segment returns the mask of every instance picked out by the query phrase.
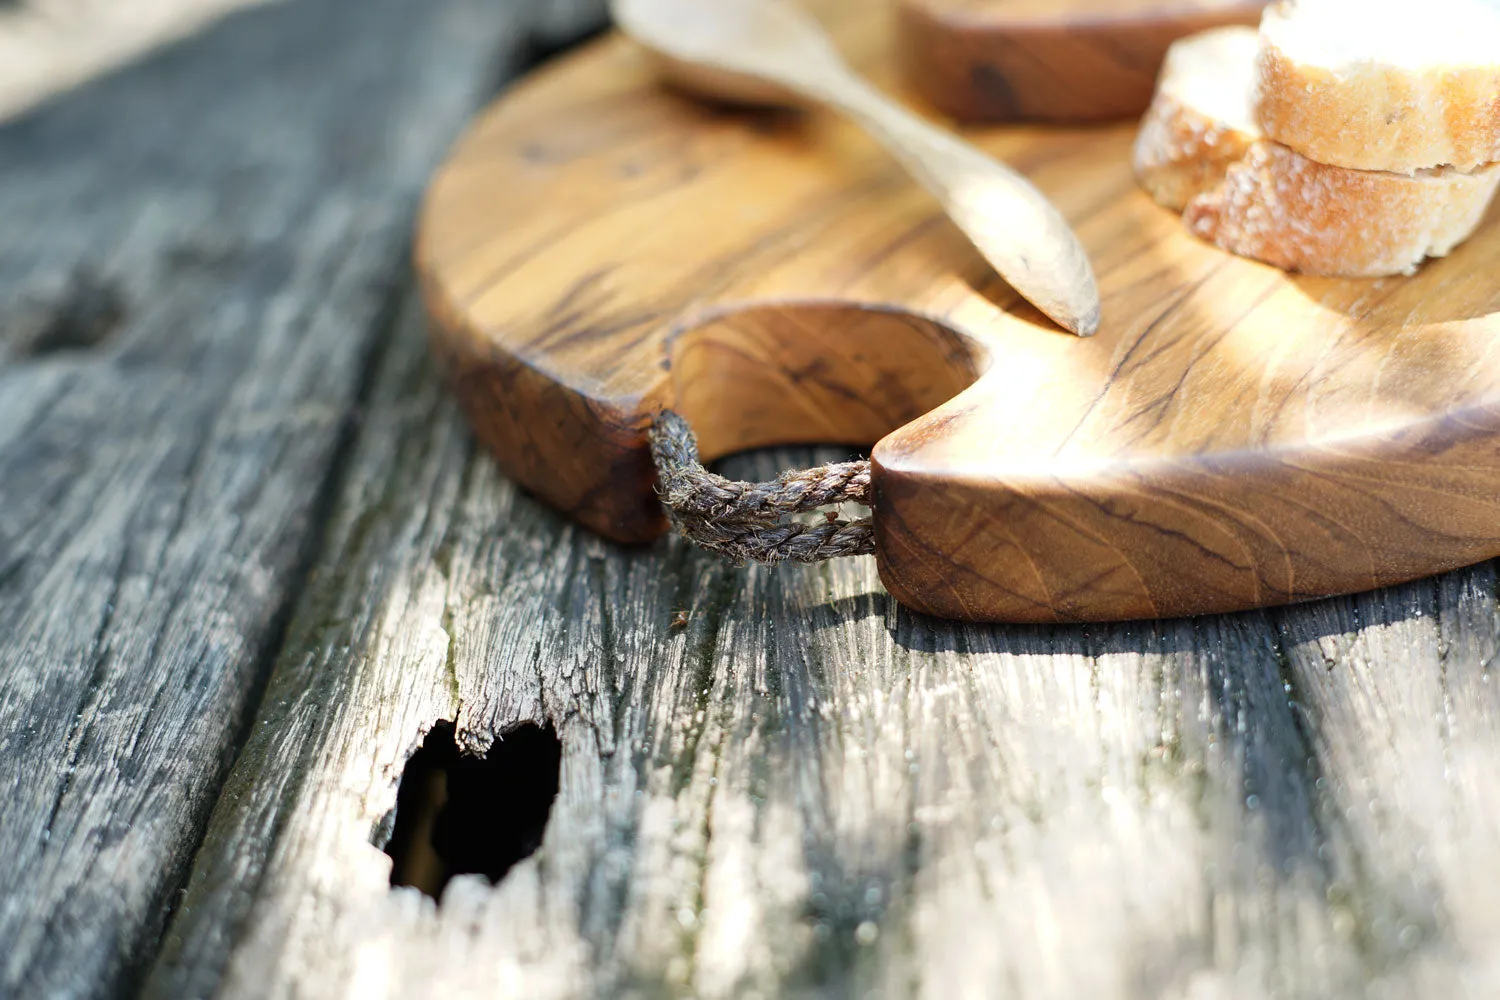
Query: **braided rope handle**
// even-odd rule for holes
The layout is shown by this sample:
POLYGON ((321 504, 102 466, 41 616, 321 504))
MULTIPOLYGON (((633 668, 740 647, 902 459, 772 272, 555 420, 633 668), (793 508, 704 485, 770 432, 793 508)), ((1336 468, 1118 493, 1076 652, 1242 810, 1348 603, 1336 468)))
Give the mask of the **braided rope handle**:
POLYGON ((658 475, 658 492, 675 529, 696 544, 738 563, 750 561, 772 564, 787 561, 809 563, 845 556, 874 553, 873 522, 869 517, 848 522, 825 510, 825 523, 807 524, 786 520, 788 516, 847 502, 871 505, 870 462, 847 462, 785 473, 775 481, 762 483, 737 482, 710 472, 702 465, 695 435, 683 417, 670 410, 660 413, 648 436, 658 475))

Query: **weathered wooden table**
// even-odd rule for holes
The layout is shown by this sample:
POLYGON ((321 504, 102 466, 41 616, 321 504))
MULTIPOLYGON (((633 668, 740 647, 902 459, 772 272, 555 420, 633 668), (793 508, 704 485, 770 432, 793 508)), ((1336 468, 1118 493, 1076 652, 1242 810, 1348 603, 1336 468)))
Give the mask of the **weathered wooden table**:
MULTIPOLYGON (((885 597, 867 560, 774 570, 730 568, 674 542, 629 552, 589 537, 517 491, 476 449, 428 360, 407 254, 416 197, 447 143, 490 90, 524 65, 528 39, 569 34, 599 17, 598 7, 511 0, 291 0, 247 8, 0 125, 0 995, 7 997, 802 996, 1267 997, 1500 995, 1500 681, 1490 682, 1500 640, 1494 565, 1358 598, 1241 616, 1105 628, 972 628, 912 616, 885 597)), ((826 456, 788 450, 727 463, 742 478, 826 456)))

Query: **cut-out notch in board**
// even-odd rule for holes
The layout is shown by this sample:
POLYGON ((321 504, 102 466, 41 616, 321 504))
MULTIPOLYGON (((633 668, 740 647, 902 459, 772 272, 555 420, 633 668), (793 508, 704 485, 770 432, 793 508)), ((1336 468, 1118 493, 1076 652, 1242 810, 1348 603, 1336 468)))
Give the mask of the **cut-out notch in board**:
MULTIPOLYGON (((660 407, 683 408, 712 454, 775 443, 878 440, 873 453, 878 559, 883 581, 904 604, 947 617, 1012 621, 1113 620, 1237 610, 1372 588, 1500 555, 1500 221, 1493 212, 1471 242, 1407 280, 1345 281, 1288 275, 1201 244, 1137 189, 1128 164, 1133 128, 972 130, 972 139, 1028 174, 1072 221, 1095 263, 1104 300, 1104 327, 1087 341, 1060 333, 995 277, 931 201, 861 133, 830 115, 743 112, 712 107, 660 88, 641 52, 612 38, 566 58, 497 102, 476 122, 433 183, 421 219, 417 258, 436 345, 479 437, 517 480, 598 532, 627 543, 650 540, 665 529, 644 434, 660 407)), ((829 1, 818 8, 855 65, 890 84, 890 28, 859 0, 829 1)))

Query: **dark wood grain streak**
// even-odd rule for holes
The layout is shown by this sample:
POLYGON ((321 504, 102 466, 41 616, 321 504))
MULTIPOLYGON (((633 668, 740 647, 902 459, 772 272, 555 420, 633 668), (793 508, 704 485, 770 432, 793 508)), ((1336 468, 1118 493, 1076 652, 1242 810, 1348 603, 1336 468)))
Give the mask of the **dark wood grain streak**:
MULTIPOLYGON (((292 621, 145 991, 148 997, 692 997, 995 996, 1034 998, 1497 996, 1500 913, 1488 874, 1499 865, 1500 611, 1493 563, 1385 591, 1265 612, 1118 626, 969 626, 919 616, 888 599, 869 559, 810 568, 732 569, 669 541, 645 550, 611 546, 531 499, 478 448, 429 357, 415 301, 400 306, 382 351, 370 326, 398 285, 372 259, 396 248, 394 225, 350 266, 370 299, 335 298, 316 323, 286 328, 322 356, 350 338, 372 369, 350 446, 294 466, 335 495, 306 587, 231 591, 232 605, 294 604, 292 621), (410 889, 389 890, 390 860, 379 850, 404 758, 441 717, 474 749, 521 720, 556 719, 564 744, 563 787, 541 850, 493 889, 471 876, 452 882, 439 908, 410 889)), ((35 159, 26 184, 58 186, 29 213, 14 186, 0 186, 0 200, 47 266, 34 271, 16 242, 3 242, 5 368, 0 370, 0 452, 49 471, 0 480, 3 497, 0 548, 4 696, 24 680, 76 692, 104 603, 55 579, 117 564, 125 542, 98 543, 134 461, 165 451, 197 469, 200 496, 236 468, 264 475, 250 432, 271 428, 277 448, 345 420, 271 395, 216 439, 234 452, 177 451, 184 389, 196 377, 224 387, 217 352, 263 341, 203 317, 291 296, 268 244, 210 240, 213 231, 262 232, 215 200, 189 245, 166 240, 130 209, 76 195, 75 135, 35 159), (92 352, 32 348, 55 316, 73 311, 70 292, 123 307, 96 346, 137 379, 111 396, 111 417, 88 416, 92 352), (141 308, 160 279, 173 290, 212 281, 145 338, 141 308), (81 453, 70 420, 133 451, 81 453), (31 225, 87 212, 99 229, 31 225), (48 631, 24 650, 11 645, 17 623, 48 631), (165 246, 133 273, 129 248, 165 246), (168 350, 185 338, 195 364, 168 350)), ((177 763, 136 824, 188 822, 161 802, 226 765, 180 733, 218 732, 223 720, 184 702, 143 641, 112 646, 113 738, 177 763)), ((132 933, 113 907, 183 854, 138 852, 104 865, 88 836, 49 848, 49 871, 84 868, 100 920, 132 933)), ((128 600, 181 592, 183 560, 266 559, 216 527, 218 542, 92 580, 128 600)), ((128 507, 136 555, 199 520, 178 476, 157 508, 128 507)), ((87 960, 99 936, 66 913, 53 923, 55 953, 88 972, 74 992, 128 981, 87 960)), ((848 456, 843 448, 733 458, 722 471, 747 480, 848 456)), ((47 901, 10 873, 0 900, 6 935, 47 901)), ((476 20, 467 17, 443 64, 488 82, 494 65, 472 52, 476 20)), ((305 260, 326 294, 330 245, 349 252, 349 230, 323 222, 305 260)), ((195 183, 246 196, 238 159, 198 166, 195 183)), ((1361 310, 1359 288, 1309 281, 1298 287, 1336 312, 1361 310)), ((1171 261, 1134 261, 1146 298, 1173 288, 1171 261)), ((11 831, 29 781, 56 773, 8 775, 0 830, 11 831)), ((401 106, 430 109, 468 92, 456 77, 401 106)), ((412 177, 398 170, 359 189, 358 212, 412 177)), ((437 71, 400 18, 384 22, 423 70, 437 71)), ((269 514, 240 506, 233 529, 263 541, 269 514)), ((218 626, 191 589, 179 595, 193 627, 218 626)), ((182 101, 222 109, 220 90, 198 87, 182 101)), ((114 611, 104 641, 133 627, 130 607, 114 611)), ((1136 232, 1142 217, 1116 211, 1100 225, 1136 232)), ((108 138, 116 107, 78 129, 108 138)), ((179 114, 158 122, 166 138, 200 120, 179 114)), ((86 768, 76 783, 116 809, 86 768)), ((1315 384, 1316 369, 1303 365, 1288 394, 1315 384)), ((121 769, 121 786, 164 779, 121 769)), ((285 378, 289 352, 263 348, 285 378)), ((927 218, 916 206, 889 238, 927 218)), ((391 117, 407 136, 427 120, 391 117)), ((952 333, 931 323, 933 351, 952 333)), ((223 414, 222 398, 190 412, 223 414)))
MULTIPOLYGON (((872 559, 805 567, 733 569, 672 539, 644 549, 612 546, 530 499, 477 448, 430 361, 413 314, 383 361, 322 551, 255 727, 211 828, 148 995, 281 996, 732 996, 959 995, 1140 1000, 1218 991, 1252 996, 1487 995, 1497 983, 1488 945, 1499 915, 1485 872, 1500 858, 1493 670, 1500 630, 1493 565, 1375 594, 1268 612, 1119 626, 971 627, 912 614, 882 593, 872 559), (476 748, 522 720, 554 721, 565 746, 561 791, 540 851, 492 888, 476 876, 450 882, 440 904, 389 884, 389 860, 378 847, 404 760, 436 719, 457 719, 461 741, 476 748)), ((845 455, 826 448, 761 453, 724 462, 725 473, 750 480, 845 455)))
MULTIPOLYGON (((1302 278, 1237 259, 1195 240, 1132 184, 1129 128, 974 130, 976 140, 1026 171, 1057 202, 1098 264, 1105 322, 1096 338, 1065 338, 991 273, 958 232, 864 135, 825 114, 773 119, 709 109, 659 87, 642 52, 610 39, 541 74, 482 115, 433 182, 421 223, 417 258, 438 349, 482 441, 525 486, 607 538, 639 543, 660 532, 643 437, 656 409, 673 405, 696 426, 710 458, 747 447, 820 441, 873 446, 881 579, 906 604, 936 615, 991 621, 1114 620, 1220 612, 1301 601, 1406 581, 1500 554, 1500 377, 1494 364, 1500 300, 1500 210, 1461 250, 1410 278, 1367 282, 1302 278), (562 151, 541 170, 515 151, 543 141, 562 151), (626 125, 595 109, 632 106, 626 125), (716 348, 684 356, 675 345, 696 341, 716 348)), ((889 75, 890 29, 853 0, 818 5, 848 55, 877 76, 889 75)))

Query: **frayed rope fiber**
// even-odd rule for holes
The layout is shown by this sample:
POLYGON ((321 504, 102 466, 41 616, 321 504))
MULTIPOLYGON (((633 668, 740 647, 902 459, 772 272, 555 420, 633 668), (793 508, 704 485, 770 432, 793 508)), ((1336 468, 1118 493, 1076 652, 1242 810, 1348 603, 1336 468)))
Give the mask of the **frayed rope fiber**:
POLYGON ((736 482, 709 472, 701 463, 696 438, 686 421, 673 411, 662 411, 648 435, 658 475, 658 491, 675 530, 698 545, 738 563, 750 561, 772 564, 787 561, 810 563, 845 556, 874 553, 873 523, 870 518, 849 521, 836 518, 830 510, 824 523, 807 524, 786 520, 789 516, 847 502, 871 505, 870 462, 847 462, 785 473, 775 481, 763 483, 736 482))

